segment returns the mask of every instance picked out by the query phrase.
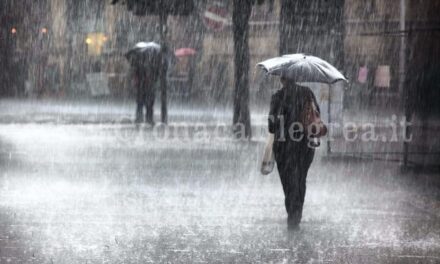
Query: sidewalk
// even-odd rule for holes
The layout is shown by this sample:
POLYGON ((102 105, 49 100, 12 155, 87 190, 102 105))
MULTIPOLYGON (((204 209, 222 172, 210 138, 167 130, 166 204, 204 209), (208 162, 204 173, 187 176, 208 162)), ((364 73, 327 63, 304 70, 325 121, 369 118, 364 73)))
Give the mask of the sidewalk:
MULTIPOLYGON (((42 123, 65 124, 96 124, 129 123, 134 120, 135 106, 135 102, 131 100, 127 101, 109 100, 105 99, 73 100, 44 100, 22 99, 0 99, 0 123, 42 123)), ((177 105, 173 104, 169 104, 169 122, 174 122, 187 121, 198 122, 229 121, 232 117, 232 112, 224 107, 197 106, 197 105, 188 106, 181 103, 177 105)), ((155 120, 160 121, 160 102, 156 101, 155 108, 155 120)))
MULTIPOLYGON (((68 124, 72 125, 99 124, 133 124, 135 103, 131 101, 101 100, 36 100, 0 99, 0 124, 68 124)), ((342 120, 341 127, 352 122, 358 137, 354 140, 346 140, 343 134, 342 128, 334 129, 331 146, 332 152, 342 154, 355 155, 364 155, 390 159, 402 160, 404 127, 399 124, 404 117, 402 113, 382 110, 378 111, 344 111, 342 118, 333 116, 334 120, 342 120), (372 124, 378 140, 372 141, 365 141, 360 137, 372 129, 365 124, 372 124), (394 123, 397 127, 394 132, 392 124, 393 115, 396 119, 394 123), (397 140, 393 140, 393 134, 397 135, 397 140)), ((222 126, 230 129, 232 122, 232 105, 220 105, 216 106, 201 102, 188 104, 169 102, 169 125, 186 124, 192 126, 202 124, 208 127, 222 126)), ((436 140, 440 125, 440 120, 434 119, 429 120, 427 129, 423 128, 420 120, 414 119, 413 124, 413 139, 410 143, 409 151, 415 154, 410 157, 413 162, 421 164, 437 164, 437 156, 429 154, 439 152, 440 148, 440 140, 436 140), (421 155, 417 153, 428 152, 428 155, 421 155)), ((261 106, 251 105, 251 120, 254 141, 264 141, 267 133, 267 119, 268 105, 261 106)), ((160 102, 156 102, 155 109, 155 121, 160 122, 160 102)), ((319 150, 324 152, 325 146, 319 150)), ((327 139, 323 138, 324 145, 327 139)))
MULTIPOLYGON (((135 103, 132 101, 102 100, 80 100, 76 101, 68 100, 30 100, 8 99, 0 99, 0 124, 38 124, 69 125, 128 125, 134 123, 135 103)), ((193 127, 201 125, 212 129, 216 127, 225 127, 232 132, 232 106, 214 105, 210 105, 206 103, 180 103, 170 102, 168 106, 168 124, 171 126, 185 125, 193 127)), ((254 106, 251 110, 251 121, 254 140, 264 140, 267 133, 267 111, 266 107, 258 108, 254 106)), ((156 124, 160 123, 161 116, 160 102, 156 102, 154 111, 156 124)))

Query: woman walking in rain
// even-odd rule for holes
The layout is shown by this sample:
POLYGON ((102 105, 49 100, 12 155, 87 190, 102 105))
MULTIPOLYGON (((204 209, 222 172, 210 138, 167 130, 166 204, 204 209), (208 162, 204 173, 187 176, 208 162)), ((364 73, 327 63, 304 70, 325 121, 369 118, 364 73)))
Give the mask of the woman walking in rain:
POLYGON ((306 180, 309 169, 314 157, 314 147, 319 146, 319 137, 327 135, 327 129, 320 117, 320 109, 314 94, 308 87, 301 86, 296 83, 310 82, 332 84, 339 81, 346 81, 345 77, 335 68, 327 62, 319 58, 299 53, 269 59, 258 64, 269 74, 281 75, 282 88, 272 96, 269 117, 269 138, 262 164, 261 170, 264 175, 272 171, 274 158, 277 165, 285 197, 285 205, 288 216, 287 221, 289 229, 294 229, 298 227, 301 221, 306 188, 306 180))
MULTIPOLYGON (((319 116, 319 107, 312 91, 307 87, 297 85, 292 81, 288 81, 282 76, 283 87, 272 96, 269 117, 269 133, 273 134, 274 139, 273 146, 274 155, 284 192, 285 196, 285 205, 288 216, 287 221, 289 228, 297 228, 301 220, 306 189, 306 182, 307 174, 314 157, 314 144, 313 137, 326 132, 317 132, 318 125, 313 125, 315 113, 319 116)), ((324 126, 321 130, 326 130, 324 126)))

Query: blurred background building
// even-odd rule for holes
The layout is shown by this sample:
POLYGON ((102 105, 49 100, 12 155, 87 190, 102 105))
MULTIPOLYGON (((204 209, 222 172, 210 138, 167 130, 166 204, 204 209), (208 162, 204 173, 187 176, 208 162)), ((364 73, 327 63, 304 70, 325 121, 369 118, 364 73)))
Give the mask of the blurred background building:
MULTIPOLYGON (((253 7, 250 23, 250 43, 251 65, 255 65, 258 61, 286 52, 304 51, 316 54, 338 65, 350 79, 350 84, 345 93, 344 107, 398 107, 405 104, 406 91, 421 90, 410 97, 427 100, 433 108, 437 108, 434 98, 439 98, 439 89, 429 88, 437 83, 439 44, 439 2, 434 0, 365 0, 326 1, 337 11, 342 8, 343 18, 340 25, 335 26, 327 22, 321 29, 307 25, 307 18, 320 17, 330 12, 328 8, 314 11, 313 6, 294 1, 274 0, 253 7), (280 45, 280 32, 285 32, 279 22, 284 11, 289 15, 281 23, 296 23, 294 38, 280 45), (414 75, 420 77, 415 81, 414 75)), ((87 80, 87 73, 104 72, 109 81, 108 91, 95 91, 95 95, 105 95, 119 98, 130 96, 129 67, 122 54, 139 41, 159 41, 158 16, 134 16, 119 5, 111 5, 105 0, 80 0, 76 1, 58 0, 37 1, 2 1, 0 14, 1 22, 1 61, 3 70, 0 75, 3 84, 0 89, 1 96, 30 96, 43 97, 92 96, 87 80)), ((173 50, 184 47, 193 48, 197 53, 193 56, 176 60, 169 74, 172 92, 185 94, 191 97, 211 97, 218 101, 227 101, 231 98, 233 83, 233 71, 232 6, 231 1, 209 1, 197 1, 195 11, 189 16, 169 16, 168 40, 173 50)), ((251 67, 251 95, 255 98, 263 98, 268 86, 278 87, 276 83, 266 79, 256 68, 251 67)))
MULTIPOLYGON (((312 1, 266 0, 253 5, 249 23, 250 79, 250 102, 255 106, 267 106, 271 93, 280 86, 277 78, 267 77, 255 66, 257 62, 280 54, 304 52, 320 56, 337 66, 350 80, 339 99, 332 102, 343 106, 334 116, 344 121, 374 121, 378 126, 393 113, 412 121, 411 132, 415 139, 409 144, 385 145, 380 142, 365 144, 341 142, 342 152, 362 153, 369 151, 386 155, 390 153, 431 153, 435 164, 438 157, 438 142, 429 140, 438 134, 440 127, 440 86, 440 2, 436 0, 316 0, 312 1)), ((59 98, 77 99, 102 97, 122 100, 133 96, 130 67, 123 55, 139 41, 160 41, 159 17, 154 15, 136 16, 121 4, 111 5, 109 0, 61 0, 19 1, 0 1, 0 97, 59 98)), ((234 51, 232 13, 232 0, 194 0, 194 8, 189 16, 169 16, 166 39, 171 51, 186 48, 195 52, 172 59, 168 73, 169 94, 178 100, 204 102, 226 106, 232 105, 234 86, 234 51)), ((427 160, 422 155, 416 154, 411 159, 419 163, 427 160)), ((332 95, 328 93, 318 98, 325 103, 332 95)))
MULTIPOLYGON (((439 89, 427 88, 435 84, 438 69, 439 35, 438 0, 366 0, 328 1, 330 5, 339 5, 343 10, 342 24, 338 27, 329 26, 311 29, 306 22, 310 19, 323 16, 330 9, 307 10, 308 6, 299 3, 290 10, 290 16, 303 19, 291 23, 305 23, 293 29, 297 31, 283 46, 279 42, 283 31, 280 23, 283 1, 273 0, 253 7, 250 23, 250 43, 251 65, 255 65, 258 61, 283 53, 302 51, 316 54, 338 65, 350 79, 350 84, 346 91, 344 107, 397 107, 405 105, 405 91, 424 90, 410 97, 425 100, 434 108, 438 108, 433 98, 439 98, 439 89), (413 75, 425 77, 414 80, 413 75)), ((130 95, 129 68, 122 54, 139 41, 159 40, 158 18, 154 16, 135 16, 119 6, 114 6, 103 0, 88 1, 44 0, 38 2, 20 1, 1 1, 1 58, 3 70, 0 75, 2 81, 1 96, 90 96, 86 75, 95 72, 106 73, 109 80, 109 96, 125 97, 130 95)), ((231 97, 233 80, 233 69, 232 8, 231 1, 198 1, 195 12, 189 16, 170 16, 168 20, 168 39, 172 49, 187 47, 196 49, 196 55, 177 60, 171 69, 169 78, 174 93, 225 100, 231 97)), ((251 68, 251 94, 261 98, 269 85, 276 87, 276 83, 269 81, 261 75, 257 68, 251 68)), ((333 20, 337 14, 329 14, 333 20)))

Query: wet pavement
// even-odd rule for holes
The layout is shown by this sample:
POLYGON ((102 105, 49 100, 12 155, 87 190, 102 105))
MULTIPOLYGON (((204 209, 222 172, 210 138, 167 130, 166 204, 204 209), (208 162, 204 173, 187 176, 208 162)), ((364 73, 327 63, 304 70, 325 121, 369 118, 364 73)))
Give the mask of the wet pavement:
POLYGON ((319 153, 309 173, 304 215, 300 230, 287 232, 281 185, 277 173, 266 176, 259 175, 258 164, 263 148, 262 141, 242 142, 231 140, 226 131, 221 138, 213 137, 212 130, 207 131, 208 136, 201 140, 188 139, 177 137, 170 140, 161 140, 162 131, 144 126, 136 127, 131 124, 96 124, 16 123, 0 124, 0 263, 343 263, 440 263, 440 214, 439 191, 425 175, 401 174, 397 163, 357 161, 328 161, 319 153))
MULTIPOLYGON (((0 123, 7 124, 27 123, 48 124, 124 124, 131 123, 135 113, 135 99, 120 100, 108 99, 101 98, 76 100, 70 99, 6 99, 0 98, 0 123)), ((168 110, 169 122, 226 122, 228 125, 232 119, 232 106, 221 103, 198 101, 190 104, 179 101, 169 101, 170 106, 168 110)), ((267 121, 267 115, 269 102, 266 102, 267 108, 252 106, 253 120, 253 124, 266 125, 267 121)), ((155 112, 156 120, 160 120, 160 103, 157 99, 155 106, 155 112)))

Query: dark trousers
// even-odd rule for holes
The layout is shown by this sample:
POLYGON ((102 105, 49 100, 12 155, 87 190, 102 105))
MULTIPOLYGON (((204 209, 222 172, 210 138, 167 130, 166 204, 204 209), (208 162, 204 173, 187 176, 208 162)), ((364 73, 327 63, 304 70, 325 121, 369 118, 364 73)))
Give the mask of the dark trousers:
POLYGON ((289 223, 298 224, 301 220, 304 201, 306 190, 306 182, 307 174, 314 157, 314 148, 308 148, 306 144, 287 142, 279 142, 275 144, 274 149, 275 158, 285 196, 285 205, 288 216, 289 223))
POLYGON ((137 90, 137 102, 136 119, 138 122, 142 121, 143 117, 143 109, 145 105, 146 110, 145 117, 145 121, 153 125, 154 121, 153 117, 154 115, 153 109, 154 107, 155 93, 153 84, 148 87, 145 86, 148 86, 144 83, 143 85, 138 85, 137 90))

